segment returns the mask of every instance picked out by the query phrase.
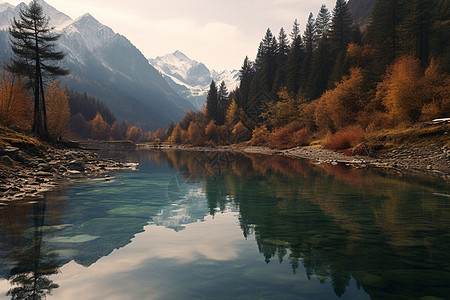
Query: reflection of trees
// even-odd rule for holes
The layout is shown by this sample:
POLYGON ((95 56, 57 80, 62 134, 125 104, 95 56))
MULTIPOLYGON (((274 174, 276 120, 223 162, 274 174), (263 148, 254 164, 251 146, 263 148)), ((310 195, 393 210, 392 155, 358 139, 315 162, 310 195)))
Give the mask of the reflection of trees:
POLYGON ((52 292, 53 289, 59 287, 48 276, 58 273, 58 267, 54 262, 56 258, 46 253, 43 248, 43 232, 45 223, 46 205, 46 200, 42 199, 33 204, 33 229, 30 233, 31 236, 23 236, 23 246, 19 249, 15 249, 14 259, 18 263, 10 272, 10 276, 9 280, 13 286, 7 293, 13 299, 42 299, 52 292))
POLYGON ((416 298, 427 296, 436 296, 450 299, 450 292, 447 287, 450 279, 450 269, 441 268, 450 265, 450 253, 448 249, 450 242, 450 206, 442 204, 447 198, 432 195, 449 189, 447 184, 416 177, 400 177, 381 170, 356 169, 342 165, 332 166, 327 164, 316 166, 305 160, 294 160, 278 156, 248 154, 238 155, 230 154, 231 162, 214 166, 214 153, 199 153, 183 151, 149 151, 144 153, 160 163, 173 167, 187 178, 202 180, 211 215, 223 209, 231 199, 240 210, 239 223, 245 238, 254 235, 259 250, 267 263, 276 260, 281 262, 287 260, 294 273, 302 263, 309 278, 315 277, 322 282, 329 281, 333 285, 336 295, 343 295, 352 277, 375 299, 393 298, 406 296, 416 298))

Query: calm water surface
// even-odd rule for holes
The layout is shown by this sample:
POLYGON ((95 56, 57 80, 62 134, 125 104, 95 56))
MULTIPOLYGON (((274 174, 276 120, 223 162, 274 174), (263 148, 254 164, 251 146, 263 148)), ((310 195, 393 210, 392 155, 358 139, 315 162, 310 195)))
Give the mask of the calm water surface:
POLYGON ((72 183, 46 195, 45 199, 17 202, 0 208, 0 299, 417 299, 450 299, 450 185, 435 179, 405 176, 380 170, 355 169, 344 166, 314 165, 310 162, 273 156, 171 151, 139 151, 127 155, 127 160, 141 163, 140 170, 115 172, 111 180, 99 179, 72 183))

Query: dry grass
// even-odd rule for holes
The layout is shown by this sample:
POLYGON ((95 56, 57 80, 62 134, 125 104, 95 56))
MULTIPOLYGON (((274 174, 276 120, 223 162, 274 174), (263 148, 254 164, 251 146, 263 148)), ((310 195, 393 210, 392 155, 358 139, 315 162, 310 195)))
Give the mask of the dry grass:
POLYGON ((47 146, 37 138, 30 136, 25 133, 19 132, 6 127, 0 126, 0 146, 4 146, 9 145, 17 147, 23 150, 40 149, 48 148, 47 146))
POLYGON ((387 150, 405 144, 415 147, 434 146, 441 146, 450 145, 450 124, 428 126, 424 127, 418 124, 411 127, 407 127, 385 130, 366 134, 365 137, 369 144, 381 149, 385 149, 387 150))

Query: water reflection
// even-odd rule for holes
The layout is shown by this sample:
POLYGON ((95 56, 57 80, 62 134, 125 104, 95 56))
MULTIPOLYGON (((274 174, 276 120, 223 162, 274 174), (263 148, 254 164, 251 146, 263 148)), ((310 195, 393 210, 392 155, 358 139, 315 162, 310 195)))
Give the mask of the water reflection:
MULTIPOLYGON (((0 274, 14 285, 7 294, 13 299, 44 298, 52 292, 63 296, 63 288, 57 288, 60 281, 66 282, 65 292, 72 288, 63 275, 54 275, 61 266, 80 275, 84 269, 74 268, 72 261, 91 270, 107 270, 109 265, 120 274, 134 267, 152 278, 156 269, 173 286, 179 286, 181 290, 171 291, 174 295, 189 287, 193 299, 202 295, 201 291, 193 292, 193 285, 204 291, 223 289, 221 283, 210 279, 218 277, 228 284, 227 295, 252 298, 270 295, 292 298, 302 295, 307 298, 316 297, 304 282, 292 283, 292 279, 274 273, 278 264, 290 269, 289 275, 298 273, 308 278, 311 286, 316 281, 332 286, 335 297, 353 297, 352 284, 359 287, 373 299, 414 299, 425 297, 450 298, 450 207, 447 183, 421 177, 406 177, 380 170, 355 169, 345 166, 315 165, 308 161, 253 154, 240 155, 222 152, 152 151, 138 151, 127 157, 131 161, 141 161, 141 170, 115 173, 113 180, 80 183, 50 194, 44 200, 31 203, 15 203, 0 209, 1 250, 0 255, 0 274), (254 262, 250 253, 256 252, 260 259, 254 262), (150 266, 145 263, 156 259, 159 264, 150 266), (223 215, 228 222, 222 224, 218 221, 223 215), (255 242, 244 246, 239 240, 255 242), (265 285, 265 295, 260 286, 263 281, 265 285), (246 277, 245 290, 241 281, 246 277), (204 230, 193 233, 192 228, 204 230)), ((136 286, 129 298, 138 298, 140 281, 133 277, 136 286)))
POLYGON ((357 169, 341 165, 336 166, 324 165, 318 167, 305 160, 292 160, 276 156, 252 155, 232 155, 227 153, 226 159, 220 159, 221 153, 200 153, 203 158, 200 164, 196 155, 185 152, 168 151, 164 152, 141 153, 157 161, 167 161, 184 176, 187 183, 194 177, 201 180, 211 215, 223 210, 230 199, 238 206, 240 226, 245 237, 254 235, 260 252, 267 263, 274 259, 280 262, 288 260, 294 274, 302 262, 308 277, 315 277, 323 282, 330 281, 337 296, 343 295, 352 277, 375 299, 402 297, 418 298, 429 295, 450 299, 450 256, 448 250, 450 243, 450 207, 446 198, 449 187, 446 183, 419 177, 406 177, 380 170, 357 169))
POLYGON ((12 267, 7 277, 12 286, 6 294, 13 299, 43 299, 59 286, 50 279, 50 276, 58 272, 57 257, 55 254, 50 252, 43 240, 44 232, 51 234, 51 227, 46 223, 48 219, 46 216, 47 211, 46 198, 40 199, 28 205, 17 205, 13 204, 2 210, 2 229, 3 245, 9 245, 8 252, 3 253, 5 262, 12 267), (27 211, 27 214, 23 214, 24 207, 27 211), (27 227, 31 224, 31 228, 27 227))

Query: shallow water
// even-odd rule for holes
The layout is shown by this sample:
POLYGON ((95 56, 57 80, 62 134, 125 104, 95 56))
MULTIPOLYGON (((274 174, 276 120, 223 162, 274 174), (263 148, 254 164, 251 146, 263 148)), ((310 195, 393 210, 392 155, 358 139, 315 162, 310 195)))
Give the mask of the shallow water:
POLYGON ((46 195, 45 199, 19 202, 0 208, 0 299, 25 299, 29 297, 55 299, 450 299, 450 184, 438 180, 422 177, 412 177, 380 170, 355 169, 345 166, 314 165, 308 161, 261 155, 239 155, 227 153, 172 151, 139 151, 127 154, 127 160, 141 163, 140 170, 115 172, 110 180, 102 179, 74 182, 46 195))

